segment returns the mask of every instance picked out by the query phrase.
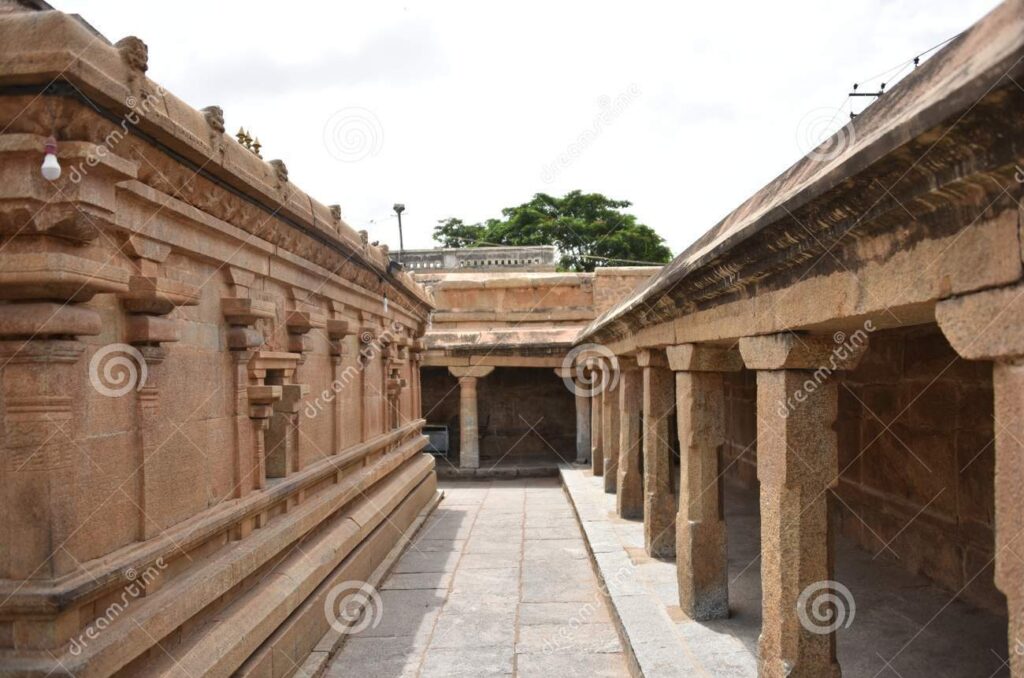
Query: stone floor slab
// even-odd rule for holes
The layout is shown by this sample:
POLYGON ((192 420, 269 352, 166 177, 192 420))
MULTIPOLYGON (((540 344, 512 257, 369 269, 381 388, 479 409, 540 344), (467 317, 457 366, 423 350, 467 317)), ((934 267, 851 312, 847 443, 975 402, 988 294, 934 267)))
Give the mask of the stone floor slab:
POLYGON ((442 488, 455 504, 438 506, 436 519, 423 526, 430 531, 418 533, 380 589, 384 612, 378 626, 347 641, 331 662, 328 676, 361 675, 377 678, 541 675, 546 677, 584 675, 591 677, 627 675, 624 655, 589 560, 580 530, 568 521, 573 510, 559 484, 548 479, 525 479, 510 481, 492 481, 463 490, 462 481, 442 482, 442 488), (532 539, 522 539, 527 520, 532 539))

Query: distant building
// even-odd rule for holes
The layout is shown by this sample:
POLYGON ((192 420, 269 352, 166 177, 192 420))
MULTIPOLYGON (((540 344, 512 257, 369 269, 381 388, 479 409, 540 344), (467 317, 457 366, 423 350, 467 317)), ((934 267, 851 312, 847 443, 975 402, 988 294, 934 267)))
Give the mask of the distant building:
MULTIPOLYGON (((419 273, 429 272, 517 270, 531 272, 552 272, 556 270, 556 250, 554 246, 503 246, 502 247, 446 248, 405 250, 400 258, 407 271, 419 273)), ((393 253, 393 258, 400 259, 393 253)))

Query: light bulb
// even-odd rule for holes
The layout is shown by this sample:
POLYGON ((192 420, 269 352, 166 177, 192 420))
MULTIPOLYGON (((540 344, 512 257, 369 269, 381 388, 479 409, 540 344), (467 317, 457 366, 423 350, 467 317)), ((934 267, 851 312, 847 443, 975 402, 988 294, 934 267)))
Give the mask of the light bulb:
POLYGON ((383 312, 386 313, 388 312, 388 298, 385 294, 383 301, 383 312))
POLYGON ((61 168, 57 159, 56 152, 56 141, 52 136, 46 140, 44 148, 45 155, 41 167, 42 176, 49 181, 53 181, 57 179, 61 176, 61 168))

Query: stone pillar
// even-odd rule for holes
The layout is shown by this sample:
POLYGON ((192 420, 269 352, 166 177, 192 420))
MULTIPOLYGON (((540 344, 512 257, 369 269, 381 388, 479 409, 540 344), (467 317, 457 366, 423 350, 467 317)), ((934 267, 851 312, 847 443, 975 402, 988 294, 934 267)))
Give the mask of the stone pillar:
POLYGON ((619 431, 617 478, 617 512, 620 517, 627 519, 638 519, 643 517, 643 484, 641 458, 642 438, 640 428, 640 417, 643 398, 643 376, 635 361, 627 358, 620 358, 620 382, 618 387, 619 431))
POLYGON ((584 393, 577 392, 575 395, 576 415, 576 463, 586 463, 590 454, 591 444, 591 398, 584 393))
POLYGON ((643 419, 644 507, 643 511, 645 543, 645 550, 651 557, 670 558, 675 557, 675 519, 678 507, 673 492, 669 420, 674 402, 674 378, 661 351, 644 349, 638 352, 637 361, 643 372, 643 419))
POLYGON ((590 399, 591 419, 591 443, 590 456, 592 472, 596 476, 600 476, 603 472, 602 431, 602 384, 601 380, 602 372, 598 359, 589 357, 586 361, 587 370, 591 376, 591 395, 590 399))
POLYGON ((679 511, 676 522, 676 557, 680 607, 692 618, 699 621, 729 617, 726 527, 723 510, 721 453, 725 440, 725 406, 723 372, 742 369, 742 360, 738 352, 689 344, 667 347, 666 352, 671 369, 675 371, 677 424, 681 455, 679 511))
POLYGON ((604 484, 604 490, 608 493, 616 493, 617 483, 619 448, 619 398, 618 394, 619 366, 617 358, 612 357, 603 361, 602 394, 602 456, 604 484))
POLYGON ((854 368, 867 343, 843 356, 831 337, 779 334, 740 339, 740 351, 748 368, 757 369, 757 447, 761 502, 762 629, 759 641, 759 675, 764 677, 821 678, 842 675, 835 657, 835 631, 814 624, 813 605, 833 590, 833 537, 828 524, 828 491, 838 483, 838 442, 834 428, 838 405, 838 390, 834 370, 854 368))
POLYGON ((463 367, 449 367, 450 373, 460 380, 460 468, 479 468, 479 438, 477 414, 477 380, 490 374, 494 368, 481 366, 467 366, 463 367))
POLYGON ((1024 678, 1024 322, 1024 284, 1013 287, 989 290, 939 303, 936 308, 936 320, 957 353, 965 359, 993 361, 995 453, 995 584, 1007 597, 1009 662, 1012 678, 1024 678))
POLYGON ((576 463, 582 464, 587 462, 589 458, 591 442, 591 398, 592 392, 582 364, 578 364, 574 366, 554 368, 555 374, 562 379, 567 388, 574 394, 575 402, 576 442, 576 463))

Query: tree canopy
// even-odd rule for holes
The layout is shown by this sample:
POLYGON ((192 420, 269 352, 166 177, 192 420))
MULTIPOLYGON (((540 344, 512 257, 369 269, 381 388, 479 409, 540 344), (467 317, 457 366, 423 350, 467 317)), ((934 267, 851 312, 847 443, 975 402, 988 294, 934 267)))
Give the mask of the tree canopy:
POLYGON ((635 216, 624 211, 632 205, 629 201, 612 199, 598 193, 584 193, 575 189, 561 198, 538 192, 528 203, 501 209, 502 219, 490 219, 470 225, 457 218, 440 219, 434 230, 433 239, 445 247, 458 248, 467 247, 555 245, 561 255, 559 269, 571 271, 593 271, 595 267, 645 263, 656 264, 667 263, 672 256, 662 237, 649 227, 638 222, 635 216))

